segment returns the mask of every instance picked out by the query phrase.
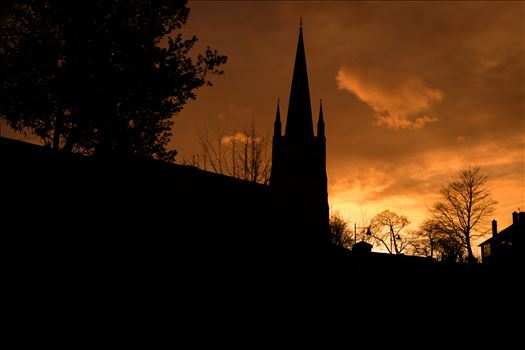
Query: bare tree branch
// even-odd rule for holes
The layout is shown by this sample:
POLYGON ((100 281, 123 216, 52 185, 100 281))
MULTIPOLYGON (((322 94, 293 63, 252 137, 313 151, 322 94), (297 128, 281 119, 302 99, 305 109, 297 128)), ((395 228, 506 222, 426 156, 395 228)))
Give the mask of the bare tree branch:
POLYGON ((410 223, 407 217, 402 215, 399 215, 389 210, 385 210, 375 216, 372 220, 372 229, 371 231, 373 239, 384 246, 390 254, 402 254, 405 250, 408 247, 416 243, 413 243, 414 239, 411 231, 404 232, 405 227, 410 223))
POLYGON ((226 126, 222 125, 218 123, 214 134, 210 135, 205 127, 203 130, 196 128, 196 132, 201 150, 201 155, 198 159, 203 159, 202 164, 198 165, 205 170, 209 166, 213 172, 223 174, 253 182, 268 184, 271 170, 271 158, 270 139, 269 134, 262 136, 258 134, 255 121, 252 118, 251 122, 243 124, 240 131, 235 130, 231 133, 226 132, 226 126))

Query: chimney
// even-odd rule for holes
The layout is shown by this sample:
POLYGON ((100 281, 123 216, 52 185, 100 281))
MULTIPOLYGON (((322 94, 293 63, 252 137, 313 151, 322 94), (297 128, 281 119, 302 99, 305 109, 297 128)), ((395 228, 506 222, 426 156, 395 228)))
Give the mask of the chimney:
POLYGON ((518 219, 519 221, 518 214, 517 212, 513 212, 512 214, 513 218, 513 225, 519 224, 518 223, 518 219))
POLYGON ((496 236, 497 234, 497 222, 498 221, 494 220, 492 222, 492 232, 493 236, 496 236))
POLYGON ((518 217, 519 225, 525 225, 525 212, 519 212, 518 217))

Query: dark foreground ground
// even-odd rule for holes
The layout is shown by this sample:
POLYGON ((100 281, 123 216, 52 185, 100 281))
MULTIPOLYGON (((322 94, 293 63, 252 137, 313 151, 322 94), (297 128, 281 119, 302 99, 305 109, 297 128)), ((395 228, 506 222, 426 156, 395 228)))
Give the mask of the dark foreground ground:
MULTIPOLYGON (((144 253, 143 244, 126 253, 108 256, 93 247, 79 255, 74 256, 51 250, 52 254, 27 255, 23 253, 8 262, 4 287, 6 304, 13 312, 9 314, 9 326, 21 332, 18 338, 20 344, 36 341, 43 344, 103 344, 124 345, 163 343, 180 346, 190 341, 194 346, 244 344, 279 344, 283 338, 293 341, 322 341, 327 344, 370 344, 372 348, 396 344, 420 348, 436 347, 445 349, 486 347, 489 343, 499 349, 522 348, 524 339, 523 284, 515 278, 519 271, 509 268, 491 269, 480 266, 468 267, 446 267, 441 265, 422 267, 381 265, 372 263, 366 257, 356 258, 349 255, 345 261, 280 262, 273 265, 253 264, 249 261, 209 261, 199 256, 175 256, 165 247, 144 253), (191 259, 201 259, 198 264, 191 259)), ((71 246, 61 245, 60 249, 69 250, 71 246)))
POLYGON ((317 348, 359 348, 400 347, 458 349, 485 348, 522 349, 525 343, 524 266, 518 263, 499 266, 446 266, 427 259, 377 254, 355 254, 329 247, 302 247, 271 229, 267 188, 201 172, 194 169, 134 160, 118 161, 97 161, 51 153, 45 149, 0 138, 0 169, 2 176, 1 234, 4 267, 2 275, 4 332, 20 347, 32 344, 59 346, 122 346, 199 348, 231 346, 277 348, 285 346, 317 348))

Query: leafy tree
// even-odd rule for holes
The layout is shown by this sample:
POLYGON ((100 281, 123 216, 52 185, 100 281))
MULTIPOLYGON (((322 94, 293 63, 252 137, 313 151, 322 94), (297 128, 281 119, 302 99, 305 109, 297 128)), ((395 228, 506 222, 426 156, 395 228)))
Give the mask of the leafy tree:
POLYGON ((195 90, 205 85, 212 85, 208 75, 223 73, 218 67, 226 62, 226 57, 209 48, 202 54, 192 56, 190 52, 197 40, 195 36, 184 40, 180 32, 190 13, 185 1, 151 0, 102 0, 80 1, 40 0, 17 0, 12 3, 0 21, 0 114, 14 130, 26 130, 40 137, 44 143, 56 149, 99 155, 115 154, 120 156, 137 155, 166 160, 173 160, 177 152, 167 149, 173 123, 173 116, 181 111, 187 100, 196 98, 195 90))
POLYGON ((382 246, 391 254, 400 254, 413 244, 413 239, 411 233, 405 230, 405 227, 410 223, 407 217, 403 215, 399 215, 389 210, 385 210, 374 217, 371 224, 371 232, 373 240, 374 240, 382 246))
POLYGON ((436 259, 442 262, 450 263, 461 262, 465 262, 465 257, 464 250, 461 245, 454 236, 445 231, 443 231, 439 224, 434 219, 430 218, 425 220, 418 231, 414 232, 414 242, 413 247, 415 255, 420 255, 436 259))
POLYGON ((445 234, 438 239, 436 247, 436 257, 440 262, 447 263, 464 263, 469 262, 468 258, 462 245, 461 241, 458 240, 456 236, 445 234))
POLYGON ((433 258, 435 257, 439 246, 439 243, 442 238, 444 234, 440 229, 438 224, 434 220, 430 219, 426 219, 421 226, 419 230, 415 232, 415 239, 414 244, 415 254, 433 258))
POLYGON ((339 212, 335 212, 330 215, 329 222, 330 233, 331 233, 333 243, 339 246, 349 249, 353 246, 354 242, 352 237, 351 230, 348 226, 348 223, 342 216, 339 212))
MULTIPOLYGON (((452 238, 450 242, 454 243, 456 242, 464 249, 466 249, 468 262, 473 264, 477 261, 473 254, 471 242, 487 232, 482 229, 487 220, 494 211, 496 202, 492 198, 490 191, 487 185, 488 176, 484 174, 479 166, 463 168, 454 179, 440 190, 441 198, 431 209, 432 216, 441 231, 446 233, 452 238)), ((453 243, 450 247, 454 247, 453 243)))

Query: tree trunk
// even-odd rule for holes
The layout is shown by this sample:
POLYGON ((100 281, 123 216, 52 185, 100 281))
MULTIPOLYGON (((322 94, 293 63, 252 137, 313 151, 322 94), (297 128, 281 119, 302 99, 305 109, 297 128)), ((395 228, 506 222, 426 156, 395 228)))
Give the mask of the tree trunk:
POLYGON ((470 241, 470 237, 466 236, 466 241, 468 257, 468 263, 470 264, 474 264, 477 262, 473 255, 472 249, 470 241))
POLYGON ((60 138, 62 130, 63 117, 63 113, 61 110, 57 112, 57 116, 56 116, 54 132, 53 134, 52 149, 57 150, 61 149, 60 148, 60 138))
POLYGON ((78 127, 73 129, 67 138, 65 145, 64 144, 63 151, 66 152, 71 152, 75 144, 79 134, 79 130, 78 127))

